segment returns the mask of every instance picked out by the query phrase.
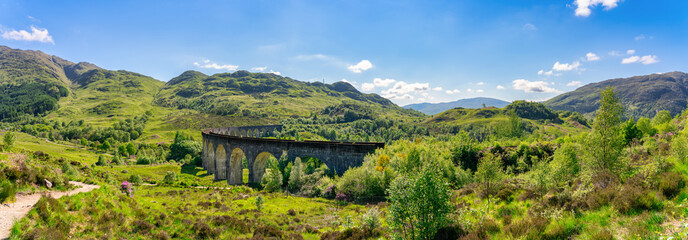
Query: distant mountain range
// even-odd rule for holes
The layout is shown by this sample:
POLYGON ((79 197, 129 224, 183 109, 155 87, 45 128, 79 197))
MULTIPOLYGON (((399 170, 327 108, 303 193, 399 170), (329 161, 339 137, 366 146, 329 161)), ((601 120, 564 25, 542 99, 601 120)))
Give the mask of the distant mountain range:
POLYGON ((493 106, 493 107, 502 108, 508 105, 510 102, 505 101, 493 98, 478 97, 476 98, 461 99, 456 101, 440 103, 426 103, 412 104, 404 106, 402 108, 413 109, 422 112, 429 115, 433 115, 455 108, 459 107, 466 108, 479 108, 493 106))
POLYGON ((669 72, 669 73, 645 75, 626 78, 617 78, 595 83, 588 84, 573 91, 562 94, 544 102, 549 107, 555 110, 563 110, 579 112, 590 118, 599 107, 599 102, 600 92, 608 86, 613 87, 616 94, 620 99, 625 109, 625 115, 637 119, 640 117, 653 117, 659 110, 668 110, 674 115, 682 112, 687 107, 688 101, 688 74, 681 72, 669 72))

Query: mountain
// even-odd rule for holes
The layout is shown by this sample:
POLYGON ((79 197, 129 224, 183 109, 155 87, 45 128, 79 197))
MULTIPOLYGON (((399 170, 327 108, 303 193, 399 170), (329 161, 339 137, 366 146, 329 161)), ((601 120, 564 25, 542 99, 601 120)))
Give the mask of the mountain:
POLYGON ((486 106, 491 106, 495 107, 500 108, 507 106, 510 102, 492 98, 479 97, 475 98, 461 99, 456 101, 440 103, 426 103, 412 104, 403 106, 403 108, 412 109, 422 112, 429 115, 434 115, 445 111, 451 109, 459 107, 464 108, 482 108, 486 106))
POLYGON ((142 105, 152 105, 153 97, 164 83, 149 77, 140 74, 124 71, 112 71, 103 69, 93 64, 85 62, 74 63, 56 56, 49 55, 39 51, 14 49, 0 45, 0 120, 9 119, 17 119, 25 115, 41 116, 50 113, 52 117, 79 118, 102 115, 107 116, 127 116, 140 112, 135 110, 140 109, 142 105))
POLYGON ((592 116, 599 106, 599 102, 600 92, 607 87, 613 87, 616 94, 620 99, 625 109, 626 116, 635 118, 644 117, 653 117, 659 110, 668 110, 674 115, 679 113, 685 109, 688 103, 688 74, 681 72, 669 72, 669 73, 645 75, 626 78, 617 78, 595 83, 588 84, 573 91, 562 94, 546 101, 545 104, 549 107, 556 110, 563 110, 579 112, 589 117, 592 116))
POLYGON ((253 73, 246 71, 238 71, 231 73, 221 73, 210 76, 194 71, 187 71, 167 82, 162 88, 155 101, 160 106, 184 109, 192 109, 205 113, 226 116, 250 116, 275 119, 281 119, 285 117, 308 116, 317 112, 329 106, 344 104, 355 104, 367 106, 377 114, 383 116, 420 116, 418 112, 400 108, 389 100, 378 95, 361 93, 348 83, 338 82, 331 84, 326 84, 319 82, 304 82, 270 73, 253 73))

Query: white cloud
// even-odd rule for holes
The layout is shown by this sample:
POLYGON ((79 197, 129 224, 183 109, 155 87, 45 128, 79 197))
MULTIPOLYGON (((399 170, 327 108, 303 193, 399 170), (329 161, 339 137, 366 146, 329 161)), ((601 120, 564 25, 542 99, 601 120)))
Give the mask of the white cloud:
POLYGON ((604 10, 609 10, 614 8, 618 6, 618 2, 621 0, 574 0, 574 5, 578 6, 575 10, 575 14, 576 16, 587 17, 591 14, 591 10, 590 8, 600 5, 604 6, 604 10))
POLYGON ((443 88, 441 87, 435 87, 431 89, 434 91, 443 91, 443 88))
POLYGON ((538 75, 543 75, 548 76, 553 75, 553 71, 551 70, 546 72, 543 70, 539 70, 538 73, 538 75))
POLYGON ((335 59, 331 57, 323 54, 312 54, 310 55, 300 55, 295 57, 296 60, 310 61, 311 60, 330 60, 335 59))
POLYGON ((197 62, 192 63, 199 68, 213 69, 220 70, 235 71, 237 70, 239 66, 237 65, 228 65, 230 64, 224 65, 220 65, 209 60, 205 59, 202 64, 197 62))
POLYGON ((479 86, 484 85, 484 82, 478 82, 479 83, 475 84, 479 86))
POLYGON ((636 36, 634 39, 637 41, 648 39, 650 40, 654 39, 654 36, 647 36, 643 34, 636 36))
POLYGON ((375 85, 371 83, 363 83, 362 86, 362 90, 365 91, 369 91, 373 89, 374 89, 375 85))
POLYGON ((276 75, 280 75, 281 77, 281 73, 277 71, 271 70, 268 72, 276 75))
POLYGON ((574 81, 567 83, 566 87, 567 86, 571 87, 573 86, 577 87, 582 86, 582 82, 578 81, 574 81))
POLYGON ((267 66, 263 67, 255 67, 251 68, 252 71, 256 71, 261 72, 266 70, 267 68, 267 66))
POLYGON ((586 54, 586 57, 587 61, 594 61, 601 60, 599 59, 601 58, 594 53, 590 52, 586 54))
POLYGON ((526 31, 532 31, 537 30, 536 26, 534 26, 534 25, 530 23, 526 23, 523 27, 522 29, 526 31))
POLYGON ((368 60, 363 60, 361 61, 355 65, 349 65, 348 68, 351 71, 355 73, 360 73, 363 71, 365 71, 373 67, 373 64, 368 60))
POLYGON ((387 87, 396 82, 396 80, 394 79, 388 79, 390 78, 384 79, 378 78, 374 78, 373 82, 375 86, 380 87, 387 87))
POLYGON ((482 93, 485 91, 481 89, 479 89, 475 91, 478 93, 482 93))
POLYGON ((640 58, 639 56, 630 56, 632 57, 624 58, 623 58, 621 63, 624 64, 636 63, 637 62, 641 59, 640 58))
POLYGON ((54 44, 53 38, 49 33, 47 29, 43 29, 35 27, 36 26, 31 26, 31 32, 24 30, 13 30, 7 31, 3 30, 2 34, 2 38, 11 40, 28 41, 36 41, 46 43, 50 43, 54 44))
POLYGON ((621 64, 641 63, 645 65, 652 64, 659 62, 657 59, 657 56, 653 55, 648 55, 640 57, 638 56, 632 56, 627 58, 623 58, 621 64))
POLYGON ((413 100, 414 98, 414 97, 408 94, 400 95, 396 95, 393 94, 389 95, 383 95, 383 97, 393 100, 413 100))
POLYGON ((387 95, 401 95, 414 92, 421 92, 426 91, 430 89, 429 84, 430 83, 409 83, 411 84, 401 81, 397 82, 396 82, 392 88, 385 90, 382 91, 382 94, 387 95))
POLYGON ((634 49, 630 49, 626 51, 626 54, 629 55, 635 54, 636 51, 634 49))
POLYGON ((553 65, 552 70, 559 71, 569 71, 577 69, 580 65, 580 62, 577 61, 571 64, 567 63, 559 63, 558 61, 553 65))
POLYGON ((453 94, 460 93, 461 91, 457 89, 453 89, 455 90, 446 90, 445 92, 448 94, 453 94))
POLYGON ((611 56, 615 56, 617 57, 620 56, 624 55, 617 51, 610 51, 609 54, 611 56))
POLYGON ((501 85, 497 85, 496 89, 497 88, 499 90, 505 90, 506 88, 505 87, 501 85))
POLYGON ((523 79, 518 79, 513 81, 512 80, 513 86, 513 88, 518 90, 522 90, 526 92, 549 93, 560 93, 562 92, 553 88, 549 87, 550 83, 542 81, 530 81, 523 79))
POLYGON ((475 92, 470 88, 469 87, 466 91, 466 92, 471 93, 475 92))

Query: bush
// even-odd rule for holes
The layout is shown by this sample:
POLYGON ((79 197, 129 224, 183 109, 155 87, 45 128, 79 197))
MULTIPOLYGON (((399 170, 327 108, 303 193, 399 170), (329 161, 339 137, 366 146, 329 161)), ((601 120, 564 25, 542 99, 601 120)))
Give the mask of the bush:
POLYGON ((136 164, 139 165, 147 165, 151 164, 154 160, 153 161, 152 157, 147 156, 143 155, 144 156, 137 156, 137 159, 136 164))
POLYGON ((133 183, 135 185, 141 185, 143 182, 142 178, 139 175, 133 174, 129 177, 129 182, 133 183))
POLYGON ((9 202, 14 202, 15 200, 16 187, 8 180, 3 180, 0 184, 0 203, 9 202))
POLYGON ((303 182, 303 178, 305 174, 305 169, 303 164, 300 158, 296 157, 293 167, 291 169, 289 176, 288 186, 289 190, 293 192, 297 192, 301 187, 303 182))
POLYGON ((388 191, 389 193, 389 223, 395 237, 407 239, 429 239, 433 237, 439 228, 443 228, 448 221, 448 215, 452 209, 449 202, 450 194, 448 185, 442 177, 438 168, 432 165, 423 168, 418 174, 409 176, 400 176, 393 181, 388 191))
POLYGON ((99 155, 98 160, 96 163, 97 166, 104 166, 108 164, 108 163, 104 155, 99 155))
POLYGON ((624 185, 624 187, 620 190, 618 194, 613 200, 613 206, 623 213, 629 214, 630 213, 636 213, 641 212, 647 210, 660 210, 663 206, 661 202, 656 196, 654 192, 639 186, 628 185, 624 185))
POLYGON ((511 236, 515 237, 528 236, 527 239, 537 239, 538 235, 544 232, 549 222, 546 218, 540 217, 536 217, 532 218, 526 218, 512 223, 506 227, 506 232, 508 232, 511 236))
POLYGON ((370 231, 372 231, 381 226, 380 221, 380 211, 376 208, 378 207, 371 207, 364 215, 363 213, 361 224, 361 228, 370 231))
POLYGON ((269 238, 275 238, 280 239, 284 234, 282 231, 273 226, 269 225, 264 225, 259 227, 254 230, 253 237, 254 239, 269 238))
POLYGON ((163 180, 164 183, 168 184, 172 184, 176 181, 178 177, 176 173, 174 172, 168 171, 170 172, 167 172, 163 180))
POLYGON ((685 179, 680 173, 674 172, 669 172, 662 175, 658 186, 659 190, 666 198, 671 199, 678 195, 685 186, 685 179))
POLYGON ((262 195, 255 197, 255 204, 256 208, 258 211, 262 211, 263 206, 264 202, 264 199, 262 195))

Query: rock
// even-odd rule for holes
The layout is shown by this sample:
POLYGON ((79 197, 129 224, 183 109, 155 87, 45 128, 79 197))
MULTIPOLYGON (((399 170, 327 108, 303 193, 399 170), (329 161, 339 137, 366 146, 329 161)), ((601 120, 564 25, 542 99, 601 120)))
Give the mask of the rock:
POLYGON ((49 181, 46 179, 44 179, 46 187, 48 188, 52 188, 53 184, 49 181))

